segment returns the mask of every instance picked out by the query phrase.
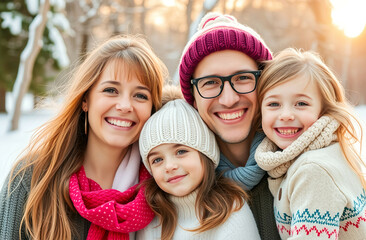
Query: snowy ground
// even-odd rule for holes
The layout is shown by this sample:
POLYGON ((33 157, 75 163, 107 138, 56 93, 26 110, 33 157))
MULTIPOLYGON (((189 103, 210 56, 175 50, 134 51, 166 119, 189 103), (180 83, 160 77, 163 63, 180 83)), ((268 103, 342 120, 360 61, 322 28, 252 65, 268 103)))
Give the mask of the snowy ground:
MULTIPOLYGON (((8 125, 8 116, 4 114, 0 114, 0 188, 5 179, 14 161, 17 156, 21 151, 27 145, 33 131, 37 127, 43 123, 47 120, 52 116, 52 112, 49 110, 38 110, 36 111, 27 111, 22 114, 19 124, 19 130, 11 133, 7 132, 6 129, 8 125)), ((366 123, 366 105, 357 107, 356 110, 363 122, 366 123)), ((364 146, 364 153, 366 149, 364 146)))
POLYGON ((14 161, 17 156, 27 145, 32 134, 34 129, 39 126, 47 120, 52 115, 50 111, 35 111, 31 112, 23 113, 20 119, 19 126, 19 130, 12 132, 7 132, 8 120, 8 116, 4 114, 0 114, 0 177, 0 188, 5 179, 14 161))

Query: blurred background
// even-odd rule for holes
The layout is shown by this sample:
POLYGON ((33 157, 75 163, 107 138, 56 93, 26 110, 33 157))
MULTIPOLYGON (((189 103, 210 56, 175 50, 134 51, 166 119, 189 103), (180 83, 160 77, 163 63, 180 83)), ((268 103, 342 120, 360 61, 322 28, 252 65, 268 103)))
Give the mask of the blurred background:
POLYGON ((190 35, 194 32, 201 17, 209 11, 215 11, 235 16, 239 22, 251 27, 259 33, 274 53, 288 47, 295 47, 319 52, 341 81, 352 104, 356 106, 366 104, 366 33, 364 29, 366 22, 366 0, 360 0, 193 0, 0 0, 0 113, 11 115, 13 125, 10 130, 17 129, 16 119, 20 117, 24 99, 31 100, 31 108, 41 99, 52 93, 54 86, 63 81, 77 60, 81 60, 87 51, 111 36, 119 34, 143 34, 156 53, 168 67, 170 76, 168 80, 178 84, 176 72, 182 51, 190 35), (37 45, 42 42, 42 46, 37 45))

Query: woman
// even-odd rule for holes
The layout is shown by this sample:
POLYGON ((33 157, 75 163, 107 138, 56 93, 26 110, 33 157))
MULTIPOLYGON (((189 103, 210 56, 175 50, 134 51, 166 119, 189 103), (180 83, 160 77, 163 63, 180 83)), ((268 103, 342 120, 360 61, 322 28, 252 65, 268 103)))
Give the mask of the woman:
POLYGON ((147 205, 141 188, 137 193, 135 184, 149 177, 148 173, 140 162, 137 140, 143 125, 150 115, 161 106, 161 96, 165 67, 144 40, 138 37, 126 36, 112 38, 91 52, 72 76, 69 91, 65 98, 63 107, 57 116, 39 128, 33 137, 25 153, 12 170, 7 180, 8 184, 4 184, 0 197, 0 239, 101 239, 106 236, 118 239, 133 237, 133 232, 147 225, 153 219, 153 214, 147 205), (92 214, 95 210, 99 211, 109 206, 113 217, 107 218, 102 215, 92 214), (131 210, 144 213, 137 216, 127 215, 131 210))

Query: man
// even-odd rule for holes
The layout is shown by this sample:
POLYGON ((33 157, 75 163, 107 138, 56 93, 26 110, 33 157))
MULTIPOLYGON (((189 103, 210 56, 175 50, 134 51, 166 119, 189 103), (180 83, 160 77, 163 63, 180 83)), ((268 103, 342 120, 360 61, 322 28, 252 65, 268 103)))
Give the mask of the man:
POLYGON ((250 28, 242 25, 232 16, 215 13, 208 13, 201 21, 198 30, 192 37, 184 49, 179 68, 181 89, 186 101, 194 106, 210 129, 215 133, 221 152, 220 163, 217 171, 223 171, 225 176, 233 179, 249 192, 251 199, 249 203, 254 215, 262 239, 280 239, 277 230, 274 218, 273 203, 273 198, 268 188, 267 175, 256 163, 254 157, 255 150, 265 135, 256 132, 258 124, 254 120, 258 110, 255 87, 260 73, 258 67, 261 61, 273 59, 271 52, 264 42, 256 32, 250 28))

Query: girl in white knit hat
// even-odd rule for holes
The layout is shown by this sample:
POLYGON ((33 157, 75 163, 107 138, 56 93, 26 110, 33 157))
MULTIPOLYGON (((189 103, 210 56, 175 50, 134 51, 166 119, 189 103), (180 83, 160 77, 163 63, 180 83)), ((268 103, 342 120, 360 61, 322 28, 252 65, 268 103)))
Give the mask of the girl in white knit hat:
POLYGON ((140 135, 139 144, 141 156, 146 167, 153 177, 150 181, 146 182, 145 191, 146 199, 156 215, 153 221, 145 228, 137 233, 137 239, 244 239, 260 239, 255 221, 247 202, 247 195, 240 187, 230 180, 223 177, 216 177, 215 170, 219 161, 219 150, 214 135, 205 124, 196 110, 183 99, 177 99, 168 102, 146 122, 140 135))
POLYGON ((361 129, 361 125, 353 113, 344 95, 344 89, 334 75, 317 54, 310 52, 303 52, 293 49, 286 49, 278 54, 273 60, 267 62, 258 84, 258 98, 261 109, 262 127, 266 137, 258 147, 255 156, 258 165, 269 173, 269 186, 274 198, 275 217, 278 230, 282 239, 366 239, 366 215, 365 174, 362 169, 365 165, 354 143, 361 143, 362 134, 357 133, 357 129, 361 129))

